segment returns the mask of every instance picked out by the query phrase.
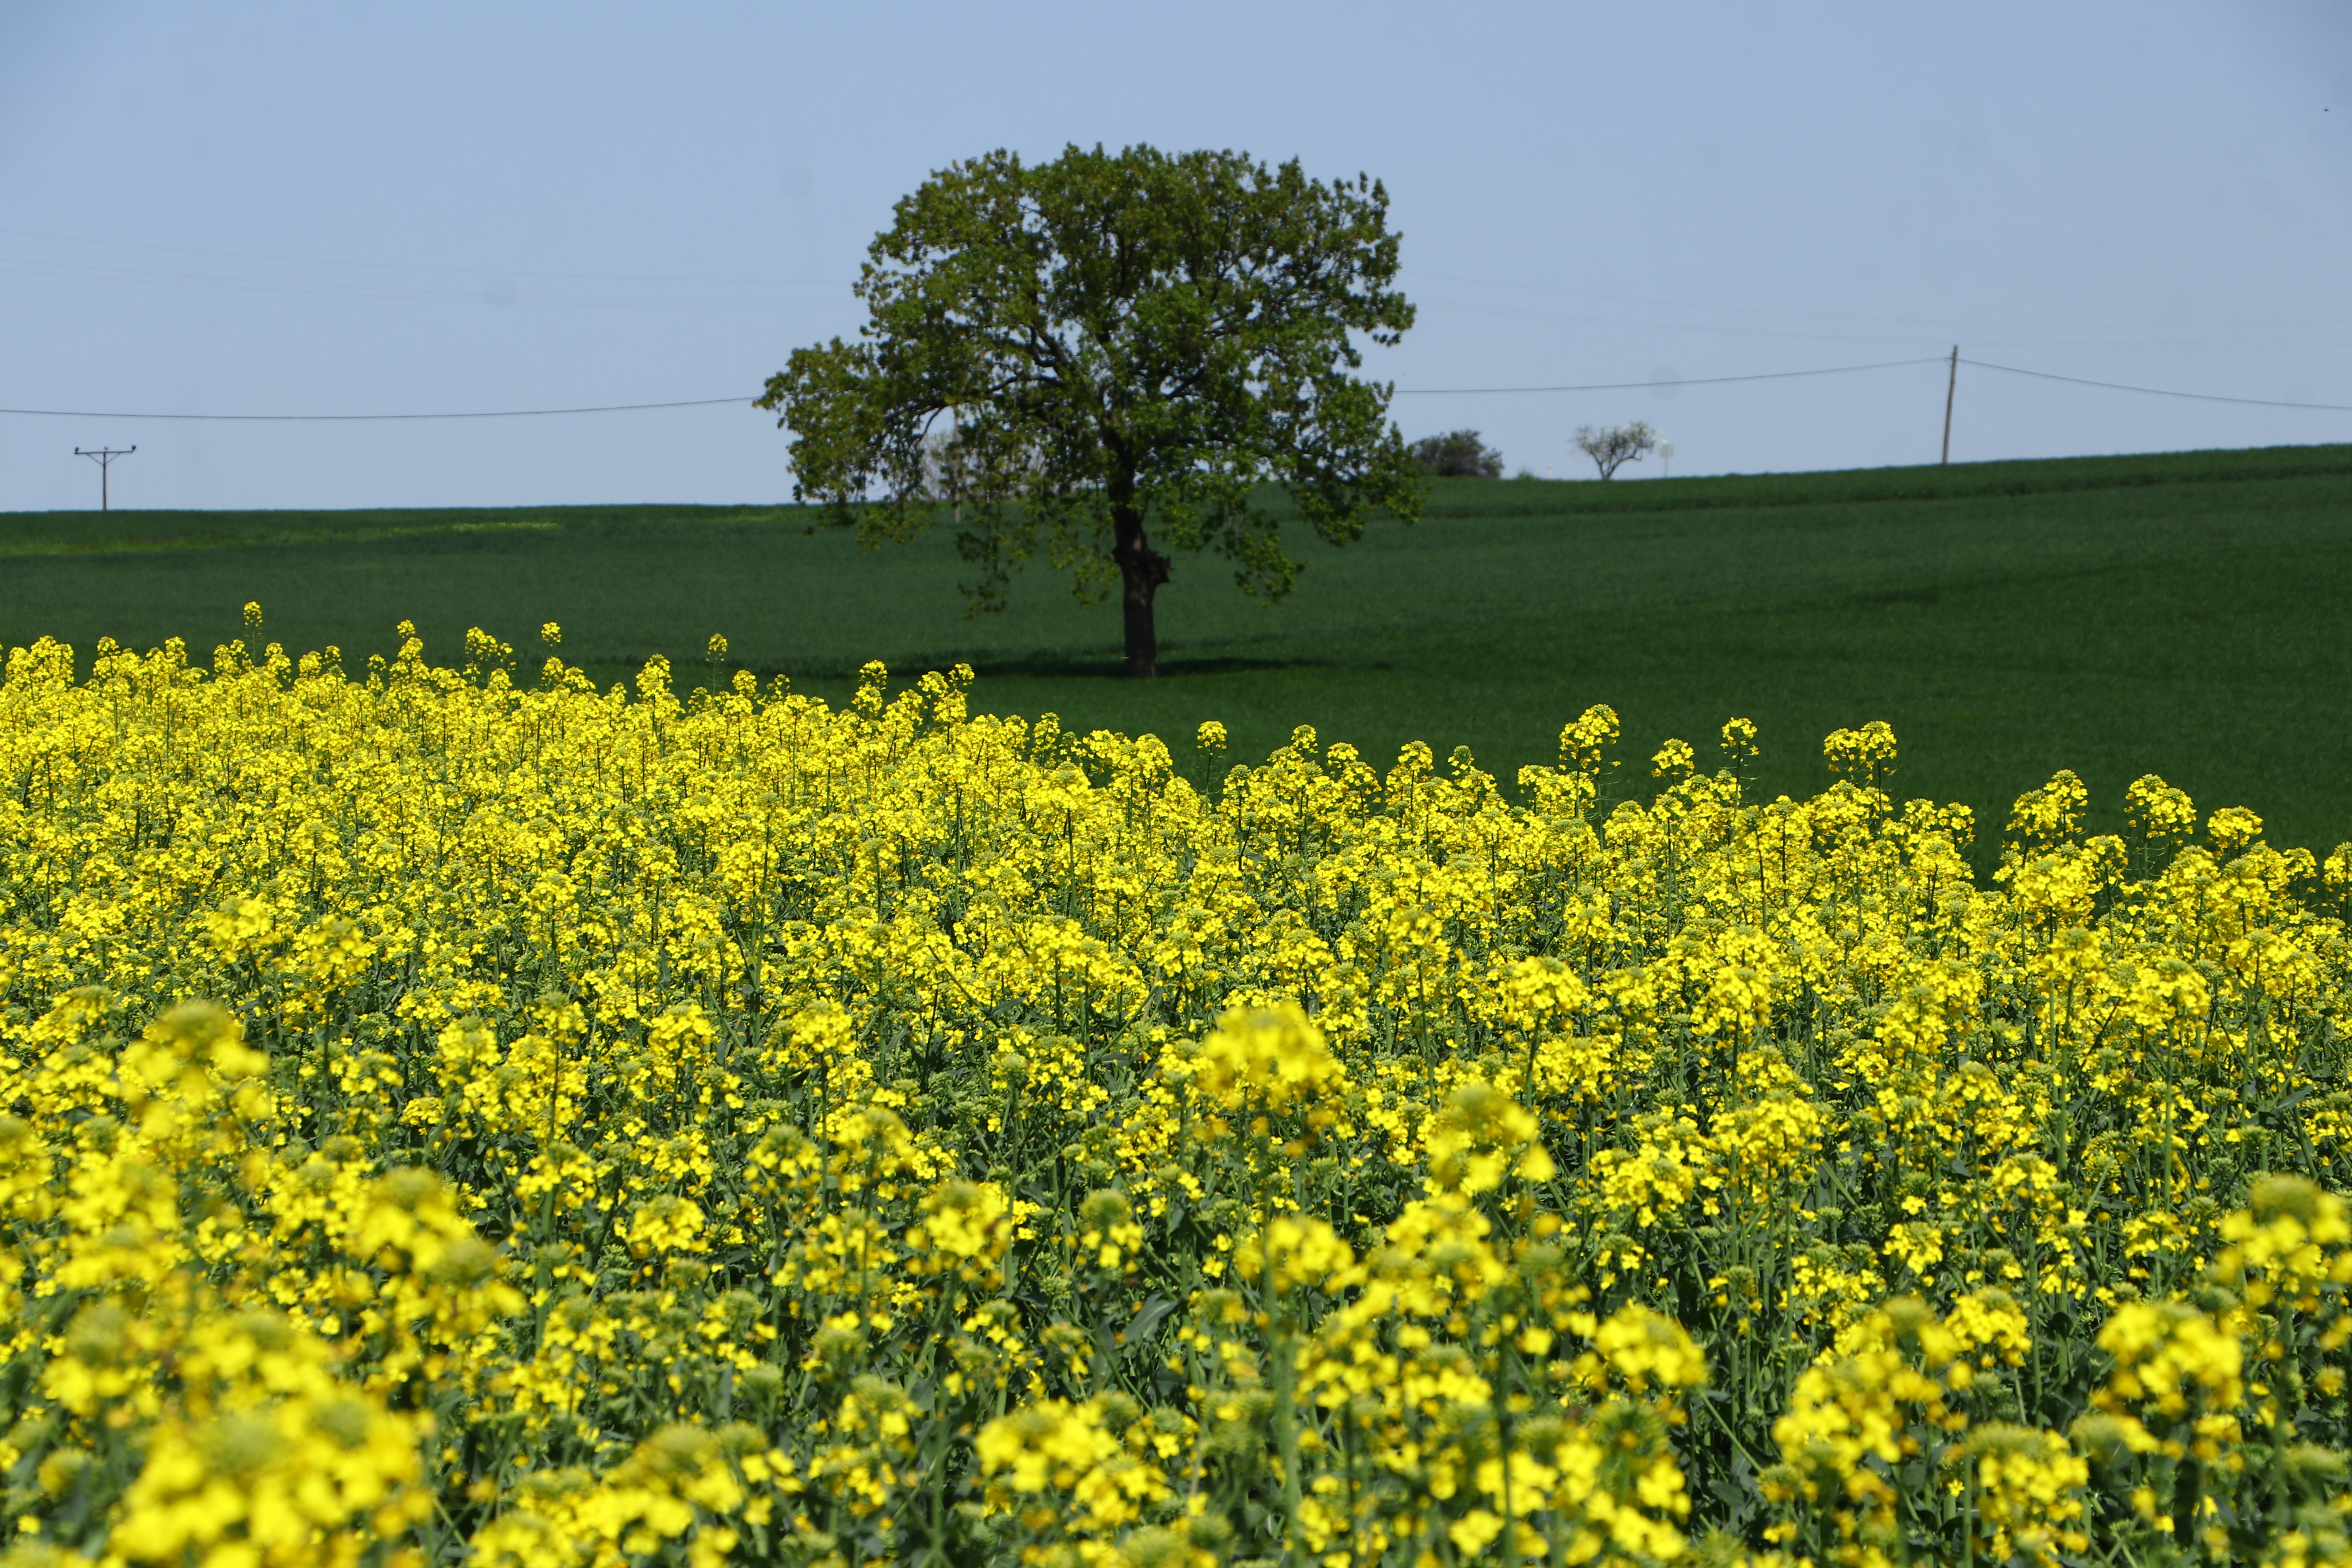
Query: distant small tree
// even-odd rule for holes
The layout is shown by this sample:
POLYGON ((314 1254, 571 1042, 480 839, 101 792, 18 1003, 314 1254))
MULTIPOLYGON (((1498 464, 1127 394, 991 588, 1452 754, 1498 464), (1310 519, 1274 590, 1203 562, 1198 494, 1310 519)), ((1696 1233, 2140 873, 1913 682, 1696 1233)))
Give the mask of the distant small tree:
POLYGON ((1624 426, 1580 426, 1574 437, 1574 445, 1595 462, 1603 481, 1612 479, 1618 468, 1628 461, 1637 461, 1657 446, 1657 435, 1646 423, 1636 421, 1624 426))
POLYGON ((936 425, 921 440, 921 473, 917 490, 951 507, 952 521, 961 527, 964 500, 988 485, 991 477, 983 456, 963 440, 961 424, 954 419, 955 410, 950 409, 950 422, 943 426, 936 425))
POLYGON ((1498 450, 1486 447, 1476 430, 1464 429, 1443 435, 1425 437, 1415 442, 1411 449, 1412 460, 1423 475, 1431 477, 1454 477, 1500 478, 1504 461, 1498 450))

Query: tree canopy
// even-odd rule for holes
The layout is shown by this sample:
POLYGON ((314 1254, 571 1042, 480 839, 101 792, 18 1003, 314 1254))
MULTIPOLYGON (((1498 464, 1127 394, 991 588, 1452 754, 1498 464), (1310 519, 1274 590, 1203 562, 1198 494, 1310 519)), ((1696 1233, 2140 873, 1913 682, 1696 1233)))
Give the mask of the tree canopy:
POLYGON ((1399 248, 1377 181, 1310 181, 1295 160, 1272 169, 1237 153, 1073 147, 1035 166, 1003 151, 943 169, 897 205, 893 227, 876 237, 856 289, 870 313, 857 338, 796 350, 760 399, 791 432, 797 499, 819 502, 869 544, 908 537, 951 509, 960 552, 978 574, 964 588, 973 611, 1002 608, 1013 570, 1042 551, 1087 603, 1122 587, 1129 674, 1156 673, 1153 598, 1173 566, 1152 544, 1224 554, 1244 591, 1272 600, 1290 590, 1301 568, 1256 491, 1270 483, 1286 490, 1300 520, 1330 544, 1352 542, 1379 509, 1412 521, 1421 501, 1417 470, 1388 413, 1391 386, 1361 379, 1359 339, 1391 346, 1413 321, 1413 307, 1392 287, 1399 248))
POLYGON ((1429 477, 1500 478, 1505 464, 1500 451, 1486 445, 1478 430, 1465 429, 1426 437, 1412 444, 1411 450, 1418 469, 1429 477))

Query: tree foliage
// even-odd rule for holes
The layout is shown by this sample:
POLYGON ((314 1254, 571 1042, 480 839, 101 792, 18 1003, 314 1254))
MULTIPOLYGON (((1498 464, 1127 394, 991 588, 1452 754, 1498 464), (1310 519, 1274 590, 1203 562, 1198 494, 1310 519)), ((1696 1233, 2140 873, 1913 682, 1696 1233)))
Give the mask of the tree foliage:
POLYGON ((1444 434, 1426 437, 1412 444, 1412 452, 1414 464, 1427 477, 1500 478, 1505 464, 1500 451, 1486 446, 1478 431, 1464 429, 1444 434))
POLYGON ((1034 167, 1006 151, 949 166, 897 205, 894 226, 874 241, 856 290, 870 312, 858 338, 796 350, 758 401, 792 431, 797 497, 820 502, 869 543, 907 538, 952 507, 960 552, 978 574, 964 589, 973 612, 1003 607, 1012 572, 1038 552, 1072 577, 1082 603, 1123 587, 1129 674, 1154 673, 1153 596, 1173 569, 1145 532, 1175 550, 1217 550, 1246 592, 1271 600, 1290 590, 1301 568, 1255 491, 1268 482, 1286 489, 1302 521, 1328 543, 1353 542, 1378 508, 1411 521, 1419 512, 1418 475, 1387 410, 1391 387, 1360 379, 1359 338, 1391 346, 1413 321, 1413 308, 1392 288, 1399 247, 1378 182, 1308 180, 1295 160, 1272 169, 1238 153, 1071 148, 1034 167))
POLYGON ((1636 421, 1622 426, 1580 426, 1573 439, 1574 445, 1595 462, 1602 480, 1612 479, 1614 472, 1627 461, 1637 461, 1657 446, 1658 436, 1645 422, 1636 421))

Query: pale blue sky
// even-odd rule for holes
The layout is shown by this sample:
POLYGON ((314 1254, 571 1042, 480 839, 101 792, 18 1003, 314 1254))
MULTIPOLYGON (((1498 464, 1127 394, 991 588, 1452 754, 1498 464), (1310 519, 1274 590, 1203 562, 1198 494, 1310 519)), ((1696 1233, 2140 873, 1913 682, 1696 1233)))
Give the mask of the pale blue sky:
MULTIPOLYGON (((752 395, 794 345, 856 328, 847 283, 894 200, 947 162, 1004 145, 1042 159, 1069 142, 1224 147, 1387 182, 1419 326, 1367 369, 1406 388, 1643 382, 1962 354, 2064 374, 2252 397, 2352 404, 2352 7, 2308 3, 1821 4, 995 5, 184 4, 0 0, 0 407, 309 414, 530 407, 752 395)), ((0 510, 95 505, 98 475, 74 446, 140 446, 114 472, 118 505, 233 507, 782 500, 790 490, 784 437, 756 410, 723 408, 441 425, 247 426, 0 416, 0 510)), ((1517 466, 1574 476, 1578 424, 1646 418, 1675 443, 1677 473, 1933 461, 1944 405, 1940 365, 1805 381, 1517 397, 1400 396, 1406 435, 1475 425, 1517 466)), ((2352 415, 2231 407, 2098 392, 1962 368, 1954 459, 2352 439, 2352 415)))

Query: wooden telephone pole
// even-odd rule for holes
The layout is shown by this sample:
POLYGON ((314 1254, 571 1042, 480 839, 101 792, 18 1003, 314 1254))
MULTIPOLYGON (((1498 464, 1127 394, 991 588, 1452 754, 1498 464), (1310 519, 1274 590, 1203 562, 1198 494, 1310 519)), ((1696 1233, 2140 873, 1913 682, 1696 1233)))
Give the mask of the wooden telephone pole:
POLYGON ((124 449, 101 448, 98 449, 75 448, 75 454, 89 458, 98 462, 101 469, 101 511, 110 510, 109 488, 110 463, 114 458, 136 452, 135 443, 132 447, 124 449))
POLYGON ((1952 412, 1957 382, 1958 346, 1954 345, 1950 353, 1947 404, 1944 422, 1941 463, 1948 466, 1952 412))

